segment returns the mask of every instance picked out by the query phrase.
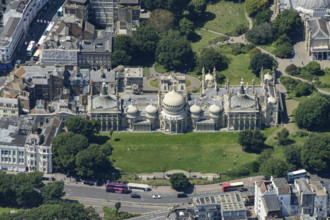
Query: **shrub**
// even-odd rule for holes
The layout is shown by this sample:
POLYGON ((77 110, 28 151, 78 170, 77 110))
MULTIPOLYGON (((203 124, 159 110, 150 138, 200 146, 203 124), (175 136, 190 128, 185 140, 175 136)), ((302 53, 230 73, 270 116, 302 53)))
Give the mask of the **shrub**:
POLYGON ((295 75, 299 75, 298 69, 296 65, 295 64, 291 64, 289 65, 285 68, 285 72, 290 75, 297 76, 295 75))
POLYGON ((190 184, 190 183, 187 177, 182 173, 175 173, 170 176, 170 181, 173 188, 173 189, 178 190, 182 190, 191 185, 190 184))
POLYGON ((311 94, 312 94, 315 89, 316 88, 312 85, 307 83, 302 83, 298 84, 295 88, 293 92, 296 97, 307 96, 311 94))
POLYGON ((305 72, 308 72, 309 74, 316 75, 321 76, 319 75, 324 75, 324 73, 321 69, 321 67, 319 63, 315 61, 313 61, 309 62, 306 66, 304 66, 302 70, 305 72))
POLYGON ((256 48, 251 49, 248 53, 248 54, 251 60, 252 58, 253 57, 257 54, 261 53, 261 50, 255 47, 256 48))

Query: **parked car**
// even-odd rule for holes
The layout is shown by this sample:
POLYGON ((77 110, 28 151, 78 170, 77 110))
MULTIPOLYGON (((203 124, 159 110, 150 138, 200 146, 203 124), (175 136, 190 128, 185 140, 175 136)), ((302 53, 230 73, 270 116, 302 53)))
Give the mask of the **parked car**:
POLYGON ((131 198, 140 198, 142 197, 138 194, 131 194, 131 198))
POLYGON ((155 195, 153 195, 152 198, 155 199, 161 199, 161 196, 157 194, 155 195))

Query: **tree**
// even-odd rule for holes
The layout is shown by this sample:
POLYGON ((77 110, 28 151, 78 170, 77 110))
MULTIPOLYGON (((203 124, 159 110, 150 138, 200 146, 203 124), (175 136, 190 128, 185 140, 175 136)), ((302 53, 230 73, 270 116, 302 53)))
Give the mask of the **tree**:
POLYGON ((296 97, 307 96, 311 94, 312 94, 315 89, 314 85, 308 84, 310 83, 302 82, 300 83, 294 88, 293 92, 296 97))
POLYGON ((115 51, 120 50, 126 51, 127 54, 131 54, 132 46, 132 37, 128 35, 118 35, 114 40, 113 50, 115 51))
POLYGON ((272 23, 273 28, 274 32, 275 33, 279 36, 285 34, 290 37, 291 40, 295 41, 302 36, 303 36, 303 23, 299 14, 297 11, 289 9, 285 10, 283 10, 275 19, 272 23))
POLYGON ((156 31, 158 33, 162 33, 167 31, 173 27, 174 23, 174 18, 173 14, 169 11, 162 9, 156 9, 156 10, 152 12, 150 17, 147 21, 147 23, 151 25, 156 31))
POLYGON ((244 130, 239 133, 239 143, 242 147, 243 150, 250 153, 260 153, 265 146, 264 142, 266 139, 266 137, 258 130, 253 131, 249 130, 244 130))
POLYGON ((164 66, 166 70, 182 69, 189 66, 193 61, 192 58, 193 54, 190 42, 186 38, 181 36, 179 32, 170 30, 168 33, 163 35, 158 43, 156 51, 156 58, 158 62, 164 66))
POLYGON ((100 123, 96 120, 95 119, 91 120, 87 120, 81 117, 77 116, 72 116, 74 117, 69 117, 65 123, 66 126, 69 131, 74 133, 76 134, 80 134, 88 138, 89 140, 93 135, 93 134, 99 131, 100 123))
POLYGON ((262 164, 270 158, 272 157, 273 150, 271 149, 266 149, 262 150, 262 151, 259 156, 258 159, 259 164, 262 164))
POLYGON ((255 47, 256 48, 251 49, 248 53, 248 54, 251 60, 256 54, 262 53, 261 52, 261 50, 260 49, 255 47))
POLYGON ((289 134, 289 132, 286 128, 282 128, 284 129, 281 129, 281 131, 277 132, 276 137, 277 140, 280 145, 287 145, 289 143, 290 139, 288 138, 289 134))
POLYGON ((248 14, 253 17, 259 12, 267 9, 268 5, 268 0, 245 0, 245 9, 248 14))
POLYGON ((253 28, 246 33, 246 39, 250 42, 254 44, 260 45, 261 44, 267 44, 271 42, 272 42, 273 36, 273 32, 272 27, 270 23, 263 23, 253 28))
POLYGON ((217 70, 223 69, 223 67, 227 64, 224 62, 225 58, 219 51, 211 47, 209 48, 203 48, 197 58, 198 62, 198 68, 201 73, 202 68, 204 67, 206 72, 212 71, 215 66, 217 70))
POLYGON ((312 133, 302 147, 301 154, 301 162, 304 168, 313 173, 315 173, 319 175, 329 175, 330 159, 330 136, 327 134, 320 134, 314 133, 313 135, 312 133))
POLYGON ((294 169, 298 169, 301 168, 301 147, 294 145, 292 145, 285 148, 284 149, 284 156, 287 162, 287 163, 292 164, 294 169))
POLYGON ((121 206, 121 202, 116 202, 115 204, 116 212, 118 213, 119 210, 121 206))
POLYGON ((257 54, 252 58, 250 62, 250 66, 249 66, 253 73, 255 73, 258 77, 262 67, 265 69, 271 69, 276 66, 276 62, 270 55, 262 53, 258 53, 260 54, 257 54))
POLYGON ((91 144, 88 148, 77 153, 76 158, 75 164, 76 166, 76 173, 80 176, 90 178, 95 178, 102 179, 102 177, 104 177, 113 170, 112 164, 110 162, 107 157, 111 155, 106 154, 100 146, 96 144, 91 144))
POLYGON ((120 65, 129 65, 131 63, 132 59, 133 58, 129 55, 128 55, 126 51, 122 50, 115 50, 111 55, 111 62, 113 67, 116 67, 120 65))
POLYGON ((321 67, 319 63, 315 61, 313 61, 309 62, 305 67, 303 67, 302 71, 305 71, 313 75, 317 75, 319 76, 324 74, 324 73, 321 69, 321 67))
POLYGON ((254 19, 254 26, 257 26, 262 23, 266 22, 270 23, 271 19, 271 16, 272 12, 268 9, 264 10, 263 10, 257 13, 254 19))
POLYGON ((159 37, 157 33, 153 27, 149 25, 142 22, 135 32, 134 31, 132 37, 132 41, 133 47, 137 47, 137 56, 140 57, 146 57, 143 59, 147 59, 154 58, 154 56, 158 41, 159 41, 159 37))
POLYGON ((88 146, 88 139, 85 137, 79 134, 75 134, 71 132, 66 132, 68 133, 62 133, 55 137, 52 141, 52 147, 53 159, 56 165, 57 169, 58 169, 65 172, 69 172, 72 174, 76 173, 75 172, 75 158, 77 153, 87 148, 88 146))
POLYGON ((284 177, 287 172, 288 172, 289 168, 289 166, 286 161, 276 158, 269 158, 268 160, 264 162, 261 166, 262 173, 268 178, 271 176, 275 177, 276 178, 280 177, 284 177))
POLYGON ((304 128, 311 131, 318 131, 327 130, 329 129, 330 119, 330 103, 329 98, 327 98, 322 96, 318 96, 316 97, 310 98, 300 103, 296 111, 295 116, 295 120, 297 124, 300 128, 304 128))
POLYGON ((190 13, 190 17, 194 19, 194 20, 200 18, 205 12, 207 7, 207 3, 206 0, 191 0, 188 6, 188 8, 190 13))
POLYGON ((163 8, 165 6, 166 2, 166 0, 142 0, 142 2, 146 9, 150 10, 150 11, 154 10, 158 8, 163 8))
POLYGON ((297 66, 295 64, 291 64, 289 65, 285 68, 285 72, 290 75, 294 76, 299 75, 299 72, 297 66))
POLYGON ((188 39, 191 38, 194 33, 194 26, 193 22, 192 22, 186 18, 184 18, 180 20, 179 24, 180 32, 185 35, 188 39))
POLYGON ((66 195, 65 194, 64 189, 64 182, 62 181, 56 181, 49 183, 44 187, 43 188, 41 192, 43 199, 43 200, 45 203, 49 203, 55 201, 55 202, 60 200, 62 196, 66 195))
POLYGON ((187 176, 182 173, 175 173, 170 176, 170 182, 172 186, 173 189, 178 190, 182 190, 191 185, 190 184, 190 183, 187 177, 187 176))
POLYGON ((96 212, 93 207, 89 207, 85 208, 83 204, 67 202, 62 202, 58 204, 48 204, 42 205, 36 208, 19 211, 15 213, 5 213, 0 215, 0 219, 13 220, 39 219, 76 219, 95 220, 99 220, 100 218, 96 212))

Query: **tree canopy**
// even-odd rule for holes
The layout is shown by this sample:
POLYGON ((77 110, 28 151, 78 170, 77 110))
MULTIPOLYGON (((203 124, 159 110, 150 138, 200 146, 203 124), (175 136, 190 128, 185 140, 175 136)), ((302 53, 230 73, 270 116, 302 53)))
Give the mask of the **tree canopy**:
POLYGON ((89 139, 95 134, 93 133, 98 133, 99 131, 100 124, 99 123, 96 119, 88 120, 78 116, 72 116, 74 117, 70 117, 66 120, 65 124, 68 130, 68 131, 72 132, 76 134, 80 134, 88 138, 89 139))
POLYGON ((194 32, 194 23, 186 18, 184 18, 180 20, 179 24, 180 32, 183 34, 189 39, 193 36, 194 32))
POLYGON ((300 103, 295 113, 295 120, 297 124, 300 128, 304 128, 311 131, 318 131, 329 130, 330 126, 330 103, 329 98, 328 98, 321 96, 317 96, 308 99, 300 103))
POLYGON ((48 183, 46 186, 44 186, 41 192, 43 199, 44 203, 50 203, 59 201, 61 198, 61 197, 65 195, 64 188, 64 182, 62 181, 56 181, 48 183))
POLYGON ((76 173, 75 172, 75 158, 77 153, 87 148, 88 146, 88 139, 84 136, 79 134, 75 134, 72 132, 64 132, 66 133, 62 133, 55 137, 52 141, 52 148, 53 158, 56 165, 56 168, 65 172, 69 172, 72 174, 76 173))
POLYGON ((159 41, 159 37, 157 33, 153 27, 147 24, 143 23, 141 23, 135 32, 134 31, 132 37, 132 41, 133 47, 137 47, 137 56, 142 57, 140 56, 154 59, 154 56, 158 41, 159 41))
POLYGON ((201 52, 198 56, 197 61, 198 59, 198 68, 200 72, 204 66, 206 72, 211 71, 212 71, 215 66, 217 70, 221 70, 226 64, 225 61, 225 57, 217 50, 211 47, 209 48, 203 48, 201 52))
POLYGON ((275 177, 276 178, 280 177, 284 177, 287 172, 288 172, 289 168, 289 166, 287 162, 281 159, 277 158, 270 158, 262 164, 261 169, 263 174, 268 178, 271 176, 275 177))
POLYGON ((150 17, 147 21, 147 23, 153 27, 156 31, 157 33, 161 33, 165 32, 169 30, 173 27, 174 23, 174 18, 173 14, 169 11, 162 9, 156 9, 156 10, 152 12, 150 17))
POLYGON ((103 148, 96 144, 91 144, 88 148, 77 153, 76 158, 76 172, 79 176, 83 177, 92 178, 96 178, 101 179, 106 177, 112 173, 113 168, 111 163, 108 159, 107 157, 110 156, 109 151, 105 150, 103 150, 103 148))
POLYGON ((195 20, 201 17, 205 12, 207 7, 207 3, 206 0, 191 0, 188 6, 189 11, 190 13, 190 17, 195 20))
POLYGON ((13 220, 24 220, 41 219, 45 220, 62 219, 78 219, 93 220, 97 220, 101 219, 94 209, 95 208, 89 207, 85 208, 84 205, 79 203, 62 202, 57 204, 48 204, 42 205, 36 208, 19 211, 16 213, 5 213, 0 215, 0 219, 13 220))
POLYGON ((264 143, 266 139, 266 137, 258 130, 253 131, 249 130, 244 130, 239 133, 239 143, 242 147, 243 150, 250 153, 259 153, 264 149, 265 145, 264 143))
POLYGON ((283 10, 275 19, 272 23, 273 25, 274 33, 275 33, 279 36, 285 34, 291 38, 291 40, 295 41, 303 35, 303 23, 299 14, 297 11, 289 9, 285 10, 283 10))
POLYGON ((285 148, 284 149, 284 156, 287 162, 288 163, 292 165, 295 170, 300 168, 302 167, 301 162, 301 147, 294 145, 292 145, 285 148))
POLYGON ((187 177, 182 173, 175 173, 170 176, 170 181, 173 189, 178 190, 182 190, 191 185, 190 184, 190 183, 187 177))
POLYGON ((307 140, 302 147, 301 154, 301 162, 304 168, 309 171, 313 173, 315 173, 319 175, 325 175, 329 176, 330 158, 330 136, 327 134, 320 134, 314 133, 316 134, 311 134, 307 140))
POLYGON ((193 53, 190 42, 177 31, 169 31, 163 35, 158 43, 156 51, 156 60, 165 67, 165 69, 169 70, 182 69, 189 66, 192 62, 193 53))
POLYGON ((253 57, 252 58, 250 62, 250 66, 249 66, 253 73, 255 73, 258 77, 259 75, 262 67, 265 69, 271 69, 276 66, 276 62, 270 55, 262 53, 258 53, 253 57))
POLYGON ((266 10, 268 6, 268 0, 245 0, 245 9, 248 14, 253 17, 256 15, 257 15, 258 12, 266 10))
POLYGON ((271 24, 265 22, 253 28, 246 33, 246 39, 250 42, 257 45, 261 44, 267 44, 273 41, 273 32, 271 24))

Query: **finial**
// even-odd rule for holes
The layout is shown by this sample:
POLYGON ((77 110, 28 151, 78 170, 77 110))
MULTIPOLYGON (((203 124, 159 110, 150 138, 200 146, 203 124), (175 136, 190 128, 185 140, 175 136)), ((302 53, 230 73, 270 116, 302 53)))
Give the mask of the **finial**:
POLYGON ((203 66, 202 70, 202 74, 205 74, 205 67, 203 66))
POLYGON ((89 82, 91 86, 93 84, 93 80, 91 80, 89 82))

